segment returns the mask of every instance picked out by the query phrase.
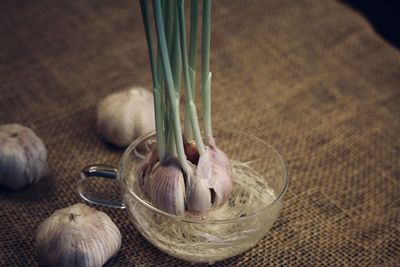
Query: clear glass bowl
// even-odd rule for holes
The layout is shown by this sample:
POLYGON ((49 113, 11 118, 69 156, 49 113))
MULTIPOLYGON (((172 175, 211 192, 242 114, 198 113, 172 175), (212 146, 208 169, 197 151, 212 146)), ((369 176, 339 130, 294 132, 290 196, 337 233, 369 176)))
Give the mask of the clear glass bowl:
POLYGON ((287 189, 288 183, 287 169, 282 158, 273 148, 257 137, 225 131, 219 131, 214 134, 217 146, 228 155, 232 163, 234 179, 233 191, 228 201, 221 207, 211 209, 206 215, 194 215, 187 213, 183 216, 175 216, 158 209, 143 195, 138 182, 138 169, 145 155, 156 143, 156 138, 154 133, 142 137, 133 142, 124 153, 118 169, 106 166, 96 165, 86 167, 82 172, 83 179, 79 182, 78 189, 81 196, 89 202, 113 207, 126 208, 137 230, 151 243, 164 252, 174 257, 192 262, 213 262, 223 260, 246 251, 255 245, 268 231, 276 220, 281 209, 284 195, 287 189), (87 182, 89 176, 97 176, 119 180, 122 191, 123 203, 113 200, 106 200, 104 194, 99 197, 93 194, 93 185, 87 182))

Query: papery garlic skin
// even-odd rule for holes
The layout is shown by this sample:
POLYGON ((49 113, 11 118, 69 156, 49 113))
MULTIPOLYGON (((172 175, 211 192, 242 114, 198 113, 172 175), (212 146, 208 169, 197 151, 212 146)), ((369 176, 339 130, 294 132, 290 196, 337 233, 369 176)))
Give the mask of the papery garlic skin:
POLYGON ((152 92, 141 87, 133 87, 131 89, 115 93, 108 96, 102 101, 99 104, 97 110, 97 130, 105 140, 119 147, 126 147, 137 138, 148 133, 155 131, 154 111, 153 96, 152 92))
POLYGON ((18 124, 7 124, 0 126, 0 184, 12 189, 19 189, 28 184, 36 183, 38 181, 47 174, 48 167, 47 164, 47 151, 45 146, 41 139, 30 129, 18 124))
POLYGON ((119 251, 121 244, 121 234, 119 230, 107 214, 96 210, 82 203, 79 203, 69 207, 55 211, 52 215, 41 223, 37 231, 36 244, 36 248, 40 263, 47 266, 68 267, 99 267, 106 263, 108 259, 119 251))

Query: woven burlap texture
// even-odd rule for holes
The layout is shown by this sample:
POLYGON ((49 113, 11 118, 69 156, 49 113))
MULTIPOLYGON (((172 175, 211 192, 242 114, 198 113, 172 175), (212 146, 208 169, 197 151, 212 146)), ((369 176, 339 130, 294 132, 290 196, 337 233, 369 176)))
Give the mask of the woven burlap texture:
MULTIPOLYGON (((251 251, 214 265, 216 266, 387 266, 400 264, 400 140, 400 53, 380 38, 364 18, 338 2, 313 0, 243 1, 218 0, 213 2, 212 48, 211 63, 213 74, 213 122, 216 126, 257 135, 277 149, 287 162, 290 178, 289 188, 280 217, 270 232, 251 251)), ((138 1, 51 1, 0 1, 0 124, 16 122, 32 127, 48 147, 49 175, 36 184, 15 193, 0 187, 0 266, 38 266, 34 246, 35 232, 40 222, 56 210, 81 201, 75 191, 81 167, 94 163, 117 164, 123 151, 105 144, 95 131, 95 109, 97 102, 108 94, 137 84, 151 88, 151 78, 143 27, 138 1)), ((120 252, 106 266, 165 266, 188 265, 159 251, 142 238, 130 221, 126 211, 99 207, 111 216, 122 232, 123 244, 120 252)))

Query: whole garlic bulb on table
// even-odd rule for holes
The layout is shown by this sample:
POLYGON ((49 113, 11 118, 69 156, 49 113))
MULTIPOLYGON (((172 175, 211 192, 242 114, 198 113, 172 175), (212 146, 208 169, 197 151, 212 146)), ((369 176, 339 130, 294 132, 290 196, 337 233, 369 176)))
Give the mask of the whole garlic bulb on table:
POLYGON ((39 137, 30 129, 18 124, 7 124, 0 126, 0 184, 13 189, 18 189, 28 184, 34 183, 40 180, 47 172, 47 151, 45 146, 39 137))
POLYGON ((106 263, 108 259, 119 251, 121 244, 121 233, 117 227, 106 213, 98 211, 82 203, 79 203, 69 207, 55 211, 52 215, 41 223, 37 231, 36 244, 37 253, 41 264, 48 266, 67 267, 96 267, 101 266, 106 263))
POLYGON ((104 139, 109 142, 120 147, 124 147, 128 145, 137 138, 143 135, 151 132, 155 130, 154 111, 153 97, 152 92, 141 87, 134 87, 128 90, 115 93, 108 96, 98 105, 97 114, 97 129, 104 139))

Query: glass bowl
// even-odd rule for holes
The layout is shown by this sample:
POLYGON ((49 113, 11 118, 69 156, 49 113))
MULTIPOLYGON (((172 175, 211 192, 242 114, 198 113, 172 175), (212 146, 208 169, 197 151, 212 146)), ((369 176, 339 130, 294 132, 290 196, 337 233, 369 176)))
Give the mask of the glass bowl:
POLYGON ((191 262, 213 262, 223 260, 248 250, 256 244, 268 231, 276 220, 281 209, 283 198, 288 186, 288 178, 286 166, 282 158, 273 148, 257 137, 225 131, 219 131, 214 134, 217 146, 225 152, 231 160, 234 178, 233 191, 228 201, 221 207, 213 208, 207 213, 203 215, 195 215, 187 213, 183 216, 172 215, 156 208, 144 195, 139 185, 139 166, 145 155, 156 143, 156 138, 154 132, 142 137, 133 142, 126 150, 123 155, 118 169, 99 165, 87 166, 82 172, 83 177, 78 186, 79 193, 86 200, 93 203, 114 207, 126 208, 135 227, 149 242, 162 251, 174 257, 191 262), (115 178, 120 181, 123 203, 97 197, 92 193, 91 186, 86 181, 89 176, 97 176, 109 178, 115 178))

